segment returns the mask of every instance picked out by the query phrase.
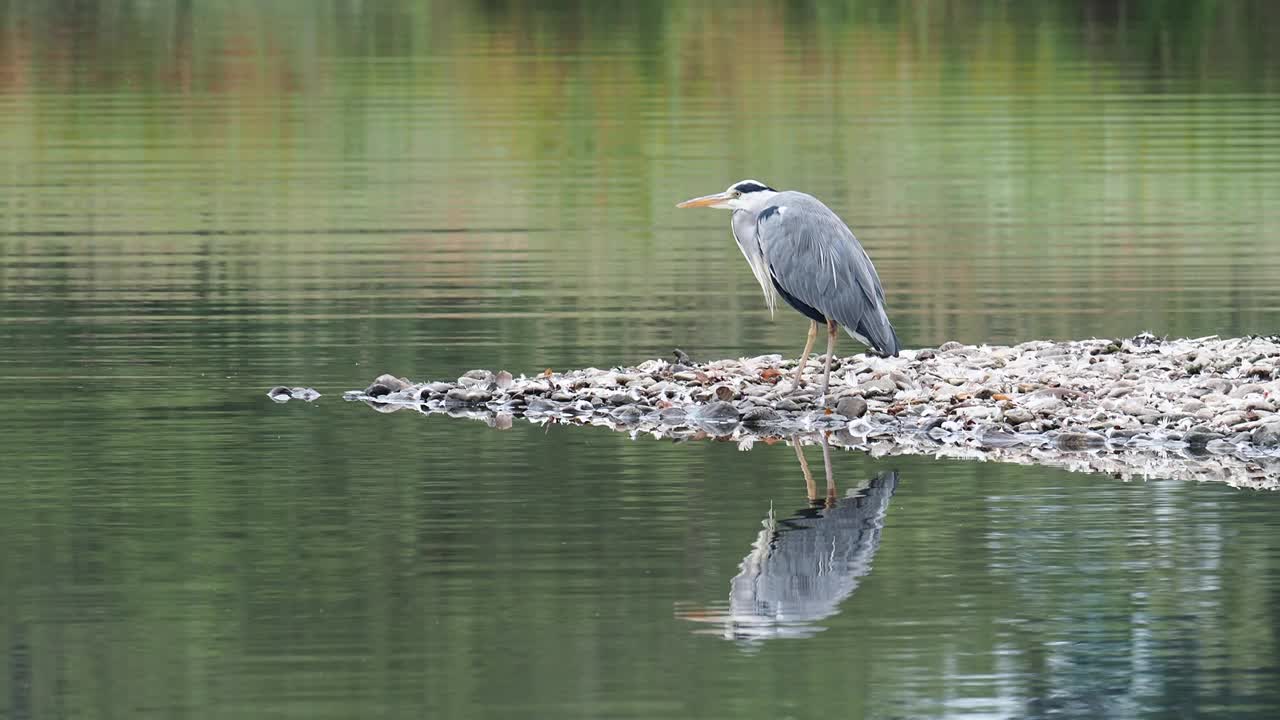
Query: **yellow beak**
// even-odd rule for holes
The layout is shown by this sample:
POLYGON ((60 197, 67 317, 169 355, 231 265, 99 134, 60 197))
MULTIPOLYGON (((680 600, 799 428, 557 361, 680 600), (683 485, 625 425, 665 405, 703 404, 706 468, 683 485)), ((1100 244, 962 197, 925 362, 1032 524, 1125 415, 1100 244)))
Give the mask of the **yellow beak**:
POLYGON ((707 207, 732 199, 730 193, 726 192, 722 192, 714 194, 693 198, 677 204, 676 208, 684 208, 707 207))

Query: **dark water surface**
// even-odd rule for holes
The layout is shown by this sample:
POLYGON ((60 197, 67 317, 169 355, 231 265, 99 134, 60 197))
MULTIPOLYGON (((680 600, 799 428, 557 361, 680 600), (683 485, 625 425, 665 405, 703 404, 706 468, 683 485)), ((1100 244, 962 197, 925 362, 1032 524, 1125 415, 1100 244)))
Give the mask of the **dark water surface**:
POLYGON ((810 508, 794 451, 785 445, 673 444, 590 429, 517 425, 509 431, 409 412, 382 416, 338 397, 384 371, 427 379, 485 366, 523 372, 636 362, 681 347, 702 358, 799 351, 806 325, 789 310, 771 322, 720 213, 673 210, 674 202, 750 177, 819 194, 848 220, 875 260, 906 346, 1156 333, 1193 336, 1276 332, 1280 325, 1280 7, 1269 3, 936 3, 642 4, 607 11, 587 2, 538 11, 523 3, 143 3, 0 3, 0 684, 0 717, 693 717, 1274 718, 1280 708, 1280 495, 1166 481, 1135 482, 1035 468, 835 453, 838 500, 810 508), (315 404, 272 405, 263 392, 279 383, 313 385, 326 395, 315 404))

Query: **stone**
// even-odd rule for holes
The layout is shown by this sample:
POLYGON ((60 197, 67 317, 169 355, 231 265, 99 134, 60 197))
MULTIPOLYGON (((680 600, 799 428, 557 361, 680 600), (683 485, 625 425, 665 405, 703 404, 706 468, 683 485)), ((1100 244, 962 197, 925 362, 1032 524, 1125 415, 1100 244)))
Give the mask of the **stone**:
POLYGON ((486 386, 493 382, 495 378, 494 373, 488 370, 477 369, 469 371, 462 376, 458 378, 457 385, 464 387, 469 387, 486 386))
POLYGON ((836 404, 834 410, 836 413, 850 419, 861 418, 867 413, 868 409, 867 403, 862 397, 854 396, 847 396, 840 399, 836 404))
POLYGON ((782 416, 776 411, 768 407, 757 407, 750 407, 741 414, 741 422, 745 425, 752 427, 758 427, 776 424, 782 420, 782 416))
POLYGON ((1034 415, 1027 409, 1018 407, 1014 407, 1003 411, 1003 420, 1013 425, 1018 425, 1029 422, 1034 419, 1034 415))
POLYGON ((1250 434, 1250 440, 1255 446, 1269 448, 1280 445, 1280 418, 1269 419, 1259 426, 1254 429, 1250 434))
POLYGON ((1209 443, 1224 438, 1222 434, 1210 431, 1194 429, 1183 436, 1183 441, 1193 447, 1206 447, 1209 443))
POLYGON ((687 413, 683 408, 677 407, 671 407, 659 410, 658 415, 660 421, 666 424, 673 425, 681 425, 685 423, 687 419, 687 413))
POLYGON ((892 396, 896 394, 898 388, 896 383, 891 378, 876 378, 860 384, 858 387, 863 397, 892 396))
POLYGON ((715 401, 702 406, 696 407, 692 414, 693 419, 704 422, 715 422, 719 423, 738 422, 740 417, 738 409, 729 402, 721 401, 715 401))
POLYGON ((1228 393, 1231 398, 1243 398, 1248 395, 1253 394, 1262 394, 1265 389, 1261 384, 1251 383, 1253 384, 1244 384, 1236 387, 1228 393))
POLYGON ((526 414, 550 414, 558 411, 560 407, 560 403, 541 398, 533 398, 526 404, 526 414))
POLYGON ((620 407, 614 407, 613 412, 608 414, 615 420, 620 421, 620 423, 639 423, 640 419, 645 415, 639 408, 634 405, 624 405, 620 407))
POLYGON ((1058 448, 1065 450, 1088 450, 1099 449, 1106 446, 1106 437, 1096 433, 1072 432, 1062 432, 1055 439, 1055 443, 1058 448))
POLYGON ((389 374, 382 374, 377 379, 364 390, 364 394, 370 397, 382 397, 411 387, 411 384, 405 379, 396 377, 389 374))

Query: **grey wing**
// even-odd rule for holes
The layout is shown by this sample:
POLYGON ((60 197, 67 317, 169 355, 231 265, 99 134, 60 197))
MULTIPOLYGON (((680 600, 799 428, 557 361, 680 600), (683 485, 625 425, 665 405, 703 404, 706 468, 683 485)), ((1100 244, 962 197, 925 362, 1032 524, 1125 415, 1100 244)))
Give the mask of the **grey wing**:
POLYGON ((899 341, 887 315, 882 285, 873 264, 853 234, 838 216, 818 200, 802 193, 786 192, 775 197, 773 206, 760 212, 757 222, 757 236, 772 278, 783 291, 841 324, 853 335, 883 354, 894 356, 899 352, 899 341))

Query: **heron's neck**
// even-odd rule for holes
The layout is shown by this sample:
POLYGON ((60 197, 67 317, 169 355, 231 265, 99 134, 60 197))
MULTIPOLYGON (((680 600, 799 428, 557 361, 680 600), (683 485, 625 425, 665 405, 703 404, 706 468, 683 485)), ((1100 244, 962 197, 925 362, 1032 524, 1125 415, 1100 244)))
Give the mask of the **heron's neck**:
POLYGON ((750 204, 745 210, 754 216, 758 214, 764 209, 772 204, 775 197, 778 193, 773 191, 761 191, 750 194, 750 204))

